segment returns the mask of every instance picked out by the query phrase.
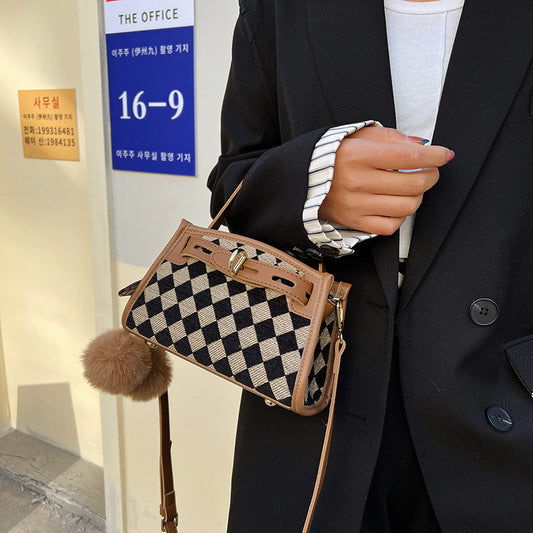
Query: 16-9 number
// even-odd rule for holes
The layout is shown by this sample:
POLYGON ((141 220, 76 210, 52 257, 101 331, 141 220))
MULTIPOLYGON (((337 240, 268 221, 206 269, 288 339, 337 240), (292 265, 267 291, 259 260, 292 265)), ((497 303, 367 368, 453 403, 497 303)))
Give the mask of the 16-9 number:
MULTIPOLYGON (((169 93, 167 101, 151 101, 146 103, 140 99, 144 95, 144 91, 138 92, 134 97, 131 106, 131 112, 134 118, 141 120, 145 118, 149 108, 162 108, 169 107, 174 110, 174 114, 170 120, 174 120, 180 116, 184 107, 184 98, 182 93, 178 90, 173 90, 169 93)), ((122 119, 131 119, 128 97, 128 92, 124 91, 118 98, 122 103, 122 113, 120 117, 122 119)))

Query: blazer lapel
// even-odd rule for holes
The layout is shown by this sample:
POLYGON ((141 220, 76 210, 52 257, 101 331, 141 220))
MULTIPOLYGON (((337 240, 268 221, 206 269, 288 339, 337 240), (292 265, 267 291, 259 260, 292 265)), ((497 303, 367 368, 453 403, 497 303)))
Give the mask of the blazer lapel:
MULTIPOLYGON (((310 38, 320 80, 334 125, 369 119, 379 120, 386 127, 395 127, 395 117, 383 2, 375 0, 307 0, 306 6, 310 38)), ((379 237, 371 243, 374 262, 390 307, 395 310, 397 295, 398 240, 396 235, 392 237, 379 237)))
POLYGON ((417 214, 405 280, 400 298, 400 310, 407 305, 446 237, 480 172, 486 158, 532 58, 533 46, 531 23, 533 19, 533 2, 506 2, 499 0, 466 0, 456 38, 441 100, 440 109, 433 142, 451 148, 460 147, 453 161, 441 169, 441 177, 437 185, 427 193, 417 214))
POLYGON ((308 25, 312 49, 321 83, 334 125, 339 125, 353 121, 372 119, 379 120, 386 126, 394 127, 395 119, 388 53, 383 2, 376 0, 307 0, 306 4, 308 25))

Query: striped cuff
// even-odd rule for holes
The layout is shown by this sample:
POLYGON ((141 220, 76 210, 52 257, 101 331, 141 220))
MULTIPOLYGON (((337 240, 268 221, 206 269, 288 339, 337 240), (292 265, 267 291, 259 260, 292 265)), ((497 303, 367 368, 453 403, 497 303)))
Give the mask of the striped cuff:
POLYGON ((382 125, 378 122, 371 120, 362 122, 335 127, 328 130, 317 143, 313 152, 309 168, 308 194, 303 211, 303 223, 309 239, 318 247, 325 245, 339 250, 338 256, 348 255, 354 252, 352 247, 361 241, 374 237, 375 235, 332 224, 318 219, 318 211, 324 199, 329 192, 333 176, 336 153, 337 149, 344 137, 366 126, 382 125))

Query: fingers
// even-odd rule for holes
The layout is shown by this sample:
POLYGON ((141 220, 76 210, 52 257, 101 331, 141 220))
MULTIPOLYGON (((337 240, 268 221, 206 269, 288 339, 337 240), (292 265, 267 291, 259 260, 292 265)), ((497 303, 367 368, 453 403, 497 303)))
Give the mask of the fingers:
POLYGON ((407 170, 431 167, 441 167, 453 158, 454 152, 442 146, 424 146, 414 142, 407 141, 385 142, 362 138, 345 138, 338 148, 337 155, 355 164, 359 164, 378 169, 403 169, 407 170))
POLYGON ((436 184, 439 178, 439 169, 454 157, 454 152, 443 146, 426 146, 420 143, 418 138, 411 138, 394 129, 379 127, 366 127, 344 138, 337 150, 331 187, 320 208, 319 216, 325 220, 359 230, 382 235, 390 235, 397 230, 406 217, 415 213, 422 203, 423 195, 436 184), (413 170, 413 172, 403 172, 399 170, 413 170))
POLYGON ((377 194, 366 192, 351 193, 345 189, 334 187, 323 201, 319 211, 319 217, 331 222, 370 233, 387 234, 389 230, 394 232, 407 216, 414 214, 421 205, 424 195, 408 196, 384 194, 377 194))
POLYGON ((370 192, 375 194, 411 196, 416 196, 421 195, 435 185, 439 178, 439 171, 435 168, 426 168, 418 171, 407 173, 396 171, 389 171, 385 172, 381 170, 369 169, 355 179, 350 179, 346 184, 346 188, 353 192, 370 192))
POLYGON ((405 217, 398 218, 377 216, 367 216, 365 217, 361 217, 360 224, 365 227, 365 231, 372 234, 389 236, 398 230, 403 222, 405 221, 405 217))
POLYGON ((382 234, 383 229, 389 229, 393 231, 401 224, 406 217, 415 213, 422 203, 423 195, 415 196, 398 196, 367 194, 358 194, 355 201, 348 194, 342 198, 336 198, 332 196, 327 196, 322 205, 320 211, 321 216, 329 221, 366 232, 382 234))
POLYGON ((364 196, 360 195, 359 200, 364 206, 364 211, 367 216, 381 216, 391 218, 404 218, 415 213, 420 206, 424 195, 414 196, 401 196, 379 195, 371 194, 364 196))

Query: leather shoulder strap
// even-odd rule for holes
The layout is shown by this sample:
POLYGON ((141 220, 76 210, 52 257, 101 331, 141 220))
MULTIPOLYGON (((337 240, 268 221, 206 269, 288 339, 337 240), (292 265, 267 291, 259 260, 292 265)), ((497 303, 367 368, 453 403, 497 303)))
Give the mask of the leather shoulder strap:
POLYGON ((168 391, 159 397, 160 433, 160 476, 161 500, 160 513, 162 517, 161 531, 168 533, 177 533, 178 516, 174 490, 171 451, 170 425, 168 395, 168 391))
MULTIPOLYGON (((177 533, 177 512, 173 482, 172 464, 170 451, 171 447, 168 401, 168 391, 159 398, 160 414, 160 435, 161 439, 160 460, 161 500, 162 531, 169 533, 177 533)), ((345 348, 345 342, 339 339, 335 345, 334 370, 332 393, 326 430, 325 432, 322 450, 313 493, 302 533, 309 533, 312 521, 322 486, 326 470, 332 434, 337 387, 341 358, 345 348)))
POLYGON ((237 194, 242 187, 243 183, 242 180, 237 187, 230 196, 222 207, 209 226, 208 225, 209 229, 218 229, 224 220, 224 217, 227 210, 237 194))
POLYGON ((313 493, 302 533, 309 533, 312 521, 322 486, 325 475, 328 460, 333 427, 335 405, 341 358, 346 345, 343 340, 337 339, 335 346, 334 373, 333 378, 332 395, 330 403, 327 424, 325 432, 321 455, 313 493))

